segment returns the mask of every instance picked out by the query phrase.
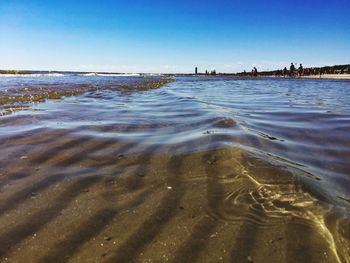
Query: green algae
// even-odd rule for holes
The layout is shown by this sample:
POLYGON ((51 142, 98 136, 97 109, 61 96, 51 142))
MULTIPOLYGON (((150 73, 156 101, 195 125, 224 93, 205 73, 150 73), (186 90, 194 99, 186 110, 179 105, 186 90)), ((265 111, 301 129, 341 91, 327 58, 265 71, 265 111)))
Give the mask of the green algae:
MULTIPOLYGON (((84 84, 78 85, 68 85, 70 86, 63 85, 58 87, 56 86, 29 87, 16 89, 11 89, 4 91, 0 91, 0 115, 7 115, 11 113, 25 108, 26 110, 33 103, 39 103, 48 100, 56 100, 61 99, 64 97, 69 97, 78 96, 87 92, 93 92, 101 88, 97 86, 84 84)), ((174 79, 166 78, 162 78, 158 79, 143 79, 135 83, 125 84, 121 84, 114 87, 104 87, 108 89, 120 91, 143 91, 160 88, 167 84, 175 81, 174 79)), ((16 74, 21 74, 19 70, 16 74)))

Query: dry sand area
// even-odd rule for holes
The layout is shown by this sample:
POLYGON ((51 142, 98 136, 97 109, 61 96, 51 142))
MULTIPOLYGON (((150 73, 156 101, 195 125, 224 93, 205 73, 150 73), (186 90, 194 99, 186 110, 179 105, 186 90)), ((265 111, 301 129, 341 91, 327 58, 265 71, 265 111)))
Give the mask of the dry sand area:
POLYGON ((350 79, 350 74, 322 74, 321 76, 319 75, 315 75, 303 76, 303 78, 313 78, 330 79, 350 79))

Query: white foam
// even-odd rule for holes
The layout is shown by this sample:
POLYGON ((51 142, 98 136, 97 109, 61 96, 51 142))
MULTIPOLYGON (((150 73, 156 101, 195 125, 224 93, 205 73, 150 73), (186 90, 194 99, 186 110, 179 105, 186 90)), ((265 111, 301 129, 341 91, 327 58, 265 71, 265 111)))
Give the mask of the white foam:
POLYGON ((97 76, 97 73, 86 73, 84 74, 78 74, 81 76, 97 76))
POLYGON ((132 77, 141 76, 141 75, 136 73, 124 74, 105 73, 83 73, 85 74, 80 74, 80 76, 98 76, 115 77, 132 77))
POLYGON ((126 77, 135 76, 133 77, 137 76, 141 76, 140 74, 134 73, 129 73, 131 74, 124 73, 126 74, 99 74, 99 76, 115 76, 122 77, 126 77))
POLYGON ((145 76, 163 76, 163 74, 161 73, 149 73, 145 74, 145 76))
POLYGON ((45 74, 0 74, 0 77, 59 77, 64 76, 64 74, 58 73, 47 73, 45 74))

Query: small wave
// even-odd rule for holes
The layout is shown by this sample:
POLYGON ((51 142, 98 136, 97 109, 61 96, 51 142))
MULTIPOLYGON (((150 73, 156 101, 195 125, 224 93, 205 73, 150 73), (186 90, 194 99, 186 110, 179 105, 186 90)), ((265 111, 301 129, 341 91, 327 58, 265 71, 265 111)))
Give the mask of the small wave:
POLYGON ((34 73, 36 74, 0 74, 0 77, 60 77, 65 75, 61 73, 46 73, 38 74, 34 73))
POLYGON ((93 72, 89 73, 80 74, 80 76, 99 76, 116 77, 132 77, 141 76, 141 75, 136 73, 124 74, 105 73, 91 73, 93 72))
POLYGON ((111 76, 126 77, 132 77, 141 76, 140 74, 136 73, 131 73, 129 74, 98 74, 101 76, 111 76))
POLYGON ((165 74, 159 73, 147 73, 143 75, 147 76, 162 76, 165 74))
POLYGON ((78 74, 81 76, 97 76, 97 73, 85 73, 83 74, 78 74))

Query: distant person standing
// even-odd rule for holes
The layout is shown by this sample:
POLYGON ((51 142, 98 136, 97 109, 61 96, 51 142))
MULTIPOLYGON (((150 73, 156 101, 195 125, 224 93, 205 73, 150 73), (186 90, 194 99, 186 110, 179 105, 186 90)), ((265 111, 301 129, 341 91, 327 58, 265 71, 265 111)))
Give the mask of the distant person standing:
POLYGON ((256 67, 254 67, 252 71, 254 77, 257 77, 258 76, 258 72, 256 67))
POLYGON ((304 70, 302 65, 301 63, 298 69, 299 76, 300 78, 303 74, 304 70))
POLYGON ((295 67, 293 63, 291 63, 290 70, 290 77, 294 77, 295 69, 295 67))
POLYGON ((285 78, 288 74, 288 71, 286 67, 284 67, 283 71, 283 75, 285 78))

